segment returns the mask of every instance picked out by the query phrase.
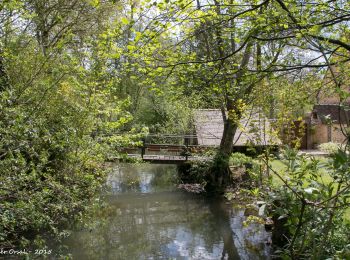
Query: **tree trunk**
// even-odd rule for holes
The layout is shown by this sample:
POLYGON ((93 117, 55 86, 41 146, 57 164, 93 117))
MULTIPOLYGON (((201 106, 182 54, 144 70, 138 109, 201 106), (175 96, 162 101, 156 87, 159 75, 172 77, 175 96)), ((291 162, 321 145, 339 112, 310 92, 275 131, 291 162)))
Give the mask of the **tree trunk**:
MULTIPOLYGON (((231 177, 229 171, 229 157, 232 151, 234 138, 237 128, 237 123, 227 116, 226 115, 225 108, 222 108, 224 126, 223 137, 222 135, 219 151, 214 160, 214 163, 211 169, 212 174, 212 178, 211 182, 208 186, 208 191, 213 191, 217 193, 221 193, 224 192, 225 188, 231 184, 231 177)), ((228 102, 228 111, 235 110, 229 108, 233 108, 233 102, 228 102)))
MULTIPOLYGON (((226 116, 226 111, 222 108, 221 108, 224 124, 224 128, 219 150, 220 154, 227 157, 232 153, 234 137, 237 129, 238 124, 227 115, 226 116)), ((227 97, 227 102, 226 107, 227 111, 233 111, 237 117, 236 120, 238 119, 239 120, 241 116, 241 112, 235 107, 234 103, 230 97, 227 97)))
MULTIPOLYGON (((224 128, 223 135, 221 140, 219 152, 225 156, 229 156, 232 151, 233 145, 234 136, 237 129, 238 123, 234 121, 228 116, 226 117, 223 113, 224 124, 224 128)), ((236 74, 236 84, 240 86, 242 78, 243 77, 251 55, 251 49, 253 42, 249 41, 246 47, 241 61, 240 68, 236 74)), ((240 109, 234 102, 234 98, 230 95, 226 95, 226 105, 227 111, 233 111, 236 116, 235 120, 240 120, 242 115, 240 109)), ((246 94, 251 93, 249 88, 246 94)))
POLYGON ((233 142, 234 138, 237 128, 237 123, 234 122, 228 118, 227 118, 224 123, 224 129, 223 134, 220 145, 220 150, 219 148, 220 153, 226 156, 228 156, 231 154, 233 147, 233 142))

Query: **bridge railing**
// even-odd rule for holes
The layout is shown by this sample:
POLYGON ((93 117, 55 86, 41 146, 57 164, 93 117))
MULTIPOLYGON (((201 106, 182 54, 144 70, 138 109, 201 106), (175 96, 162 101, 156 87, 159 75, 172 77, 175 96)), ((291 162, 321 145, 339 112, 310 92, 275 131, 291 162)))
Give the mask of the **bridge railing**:
POLYGON ((198 145, 198 136, 193 134, 148 134, 142 138, 138 146, 123 147, 122 151, 130 155, 141 155, 142 157, 145 155, 149 156, 154 155, 177 156, 185 156, 187 159, 189 156, 200 155, 202 154, 213 146, 198 145))
POLYGON ((142 140, 144 145, 140 148, 141 156, 148 155, 168 155, 185 156, 187 160, 187 158, 193 155, 202 153, 212 147, 198 145, 198 136, 191 134, 149 134, 142 140))

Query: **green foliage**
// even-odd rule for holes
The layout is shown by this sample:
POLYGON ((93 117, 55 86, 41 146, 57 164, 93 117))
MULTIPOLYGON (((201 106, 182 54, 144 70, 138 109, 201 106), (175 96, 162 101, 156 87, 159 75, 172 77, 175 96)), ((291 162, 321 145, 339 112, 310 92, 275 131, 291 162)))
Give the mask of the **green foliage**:
POLYGON ((247 164, 252 164, 253 160, 251 157, 247 156, 246 155, 242 153, 236 152, 231 154, 229 160, 229 165, 232 166, 243 166, 247 164))
POLYGON ((199 161, 190 161, 185 163, 178 166, 179 177, 182 182, 186 183, 197 184, 195 183, 205 186, 208 181, 208 178, 210 174, 210 170, 211 164, 213 162, 199 161))
POLYGON ((169 94, 165 89, 163 94, 156 94, 152 92, 148 94, 141 98, 141 101, 138 109, 135 113, 134 125, 146 125, 149 129, 150 133, 155 133, 159 134, 163 133, 168 134, 181 134, 188 133, 190 129, 192 112, 189 105, 189 101, 184 98, 178 97, 174 97, 171 92, 169 94))
POLYGON ((237 197, 242 197, 244 188, 247 189, 250 196, 258 198, 260 194, 260 188, 263 181, 264 174, 264 164, 260 161, 262 155, 256 158, 253 158, 244 154, 235 152, 231 154, 229 161, 231 176, 234 180, 233 183, 237 190, 239 190, 239 195, 237 197))
POLYGON ((109 76, 106 67, 107 60, 102 58, 103 50, 101 43, 95 36, 104 30, 105 20, 99 20, 101 15, 109 13, 105 6, 96 9, 85 1, 60 1, 59 3, 38 1, 22 1, 26 8, 13 4, 18 1, 7 1, 6 6, 0 4, 1 28, 5 23, 7 29, 0 34, 0 217, 0 247, 7 247, 42 245, 45 237, 56 239, 63 238, 75 222, 82 217, 94 200, 106 178, 106 167, 104 162, 111 148, 110 142, 104 139, 104 135, 118 131, 131 120, 126 110, 128 102, 113 96, 116 80, 109 76), (14 12, 20 21, 20 26, 12 21, 14 12), (102 26, 98 28, 94 27, 97 22, 102 26), (72 19, 78 13, 85 13, 72 19))
POLYGON ((92 131, 88 127, 90 118, 81 113, 67 109, 67 102, 62 98, 55 100, 51 97, 54 104, 47 102, 41 106, 41 115, 36 114, 35 118, 31 117, 27 111, 18 106, 7 106, 2 92, 0 103, 4 104, 0 121, 0 134, 1 138, 0 147, 1 158, 0 163, 0 181, 3 185, 0 189, 1 203, 0 234, 1 232, 0 243, 7 246, 15 245, 19 242, 26 243, 35 238, 38 233, 49 232, 54 236, 59 236, 63 229, 76 220, 86 208, 93 196, 98 190, 105 176, 102 164, 104 156, 103 146, 95 142, 87 135, 92 131), (59 114, 63 110, 67 111, 65 115, 59 114))
POLYGON ((340 145, 336 143, 330 142, 326 143, 324 143, 319 145, 318 148, 322 151, 326 152, 330 154, 334 154, 340 149, 340 145))
POLYGON ((330 163, 325 164, 315 159, 298 155, 296 151, 292 149, 287 149, 284 154, 284 160, 286 166, 284 174, 273 171, 282 181, 283 185, 274 188, 267 197, 271 216, 275 223, 275 229, 273 235, 273 239, 276 246, 281 246, 277 252, 283 255, 293 258, 302 259, 323 259, 345 251, 349 240, 349 225, 344 223, 344 217, 345 211, 349 202, 350 195, 348 190, 349 184, 349 157, 346 152, 339 150, 333 155, 330 163), (320 168, 326 168, 331 174, 331 181, 324 183, 321 173, 320 168))
MULTIPOLYGON (((80 216, 104 181, 103 161, 108 156, 112 156, 126 146, 139 147, 141 138, 149 132, 176 133, 187 133, 191 123, 191 109, 206 107, 224 108, 228 113, 227 126, 232 126, 223 138, 223 147, 211 163, 195 163, 188 174, 192 179, 201 182, 210 182, 220 188, 228 183, 228 166, 251 163, 249 158, 239 154, 229 157, 237 123, 248 105, 261 106, 265 113, 277 118, 275 126, 291 131, 290 123, 313 103, 314 93, 318 92, 320 79, 310 67, 320 68, 329 66, 327 58, 331 53, 347 60, 349 48, 347 19, 349 4, 334 2, 297 3, 293 1, 233 2, 223 1, 187 3, 183 1, 154 1, 137 2, 66 0, 7 0, 0 3, 0 174, 1 222, 0 239, 1 245, 8 246, 33 240, 44 229, 58 236, 72 216, 80 216), (309 49, 322 54, 317 60, 309 49), (307 77, 302 73, 303 69, 308 69, 307 77), (285 75, 281 72, 299 72, 285 75)), ((305 229, 317 237, 332 224, 335 217, 308 202, 328 199, 337 206, 347 203, 347 189, 333 200, 332 195, 338 189, 344 189, 348 183, 348 155, 337 151, 329 168, 334 182, 329 186, 320 182, 317 175, 317 162, 302 159, 292 150, 287 155, 287 169, 292 189, 287 186, 277 192, 289 213, 290 234, 298 234, 291 243, 291 252, 295 254, 297 248, 311 256, 310 245, 319 238, 311 238, 304 243, 299 241, 298 223, 317 225, 305 229), (298 221, 297 210, 306 203, 305 223, 298 221), (315 220, 313 216, 320 216, 320 220, 315 220)), ((347 81, 345 65, 339 72, 341 81, 347 81)), ((349 95, 337 90, 344 100, 349 95)), ((334 215, 341 211, 328 207, 334 215)))

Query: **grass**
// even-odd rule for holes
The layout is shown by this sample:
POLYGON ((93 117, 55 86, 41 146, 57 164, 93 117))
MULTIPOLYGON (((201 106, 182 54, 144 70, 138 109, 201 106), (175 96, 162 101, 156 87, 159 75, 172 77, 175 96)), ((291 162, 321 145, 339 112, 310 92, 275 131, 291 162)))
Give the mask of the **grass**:
MULTIPOLYGON (((288 177, 286 173, 287 167, 281 160, 273 160, 270 164, 272 169, 278 173, 283 177, 288 177)), ((330 172, 328 172, 326 168, 322 167, 324 168, 320 168, 318 172, 319 174, 319 181, 320 181, 325 184, 327 184, 331 182, 333 180, 330 174, 330 172)), ((277 186, 277 187, 284 184, 283 183, 276 175, 272 174, 273 178, 273 184, 277 186)), ((324 164, 328 162, 328 159, 326 158, 319 158, 321 164, 324 164)))
MULTIPOLYGON (((272 169, 278 173, 285 179, 289 178, 288 177, 287 172, 286 174, 287 166, 280 160, 272 160, 270 164, 272 169)), ((325 184, 329 184, 333 181, 333 177, 332 179, 331 174, 325 167, 321 167, 318 171, 319 175, 319 181, 325 184)), ((271 173, 273 182, 273 186, 278 187, 278 186, 282 186, 284 184, 282 180, 277 176, 275 174, 271 173)), ((350 208, 348 208, 345 212, 344 217, 345 221, 350 222, 350 208)), ((321 157, 322 158, 319 158, 321 165, 327 163, 329 159, 321 157)))

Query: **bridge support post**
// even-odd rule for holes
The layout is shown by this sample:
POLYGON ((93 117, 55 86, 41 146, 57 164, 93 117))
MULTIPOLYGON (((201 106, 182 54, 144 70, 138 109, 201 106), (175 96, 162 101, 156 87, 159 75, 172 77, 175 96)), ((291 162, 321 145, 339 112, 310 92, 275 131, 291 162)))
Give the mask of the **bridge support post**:
POLYGON ((188 161, 188 157, 190 152, 189 151, 189 146, 188 148, 189 143, 189 139, 187 138, 185 138, 184 142, 185 140, 185 160, 188 161))
POLYGON ((141 157, 143 160, 145 153, 146 149, 145 142, 145 138, 142 138, 142 142, 141 153, 141 157))

